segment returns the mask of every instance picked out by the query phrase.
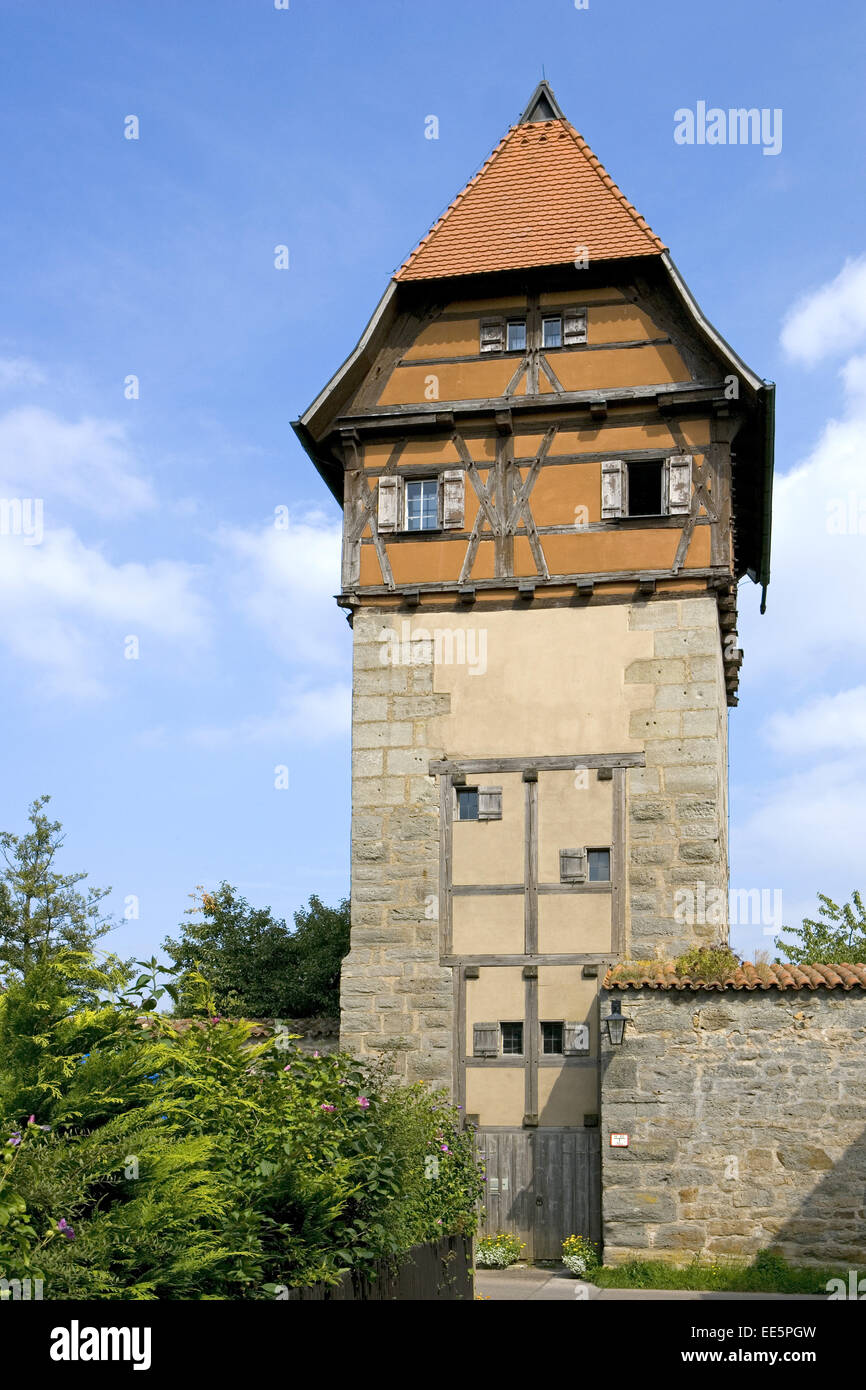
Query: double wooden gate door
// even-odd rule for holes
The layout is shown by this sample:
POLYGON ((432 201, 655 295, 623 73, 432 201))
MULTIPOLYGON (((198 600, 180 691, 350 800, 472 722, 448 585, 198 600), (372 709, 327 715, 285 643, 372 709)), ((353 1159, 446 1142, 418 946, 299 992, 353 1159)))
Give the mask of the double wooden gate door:
POLYGON ((509 1231, 526 1244, 523 1259, 554 1260, 561 1258, 563 1238, 571 1234, 582 1235, 597 1243, 601 1239, 600 1147, 598 1130, 516 1130, 477 1131, 476 1149, 486 1168, 484 1216, 479 1235, 509 1231))

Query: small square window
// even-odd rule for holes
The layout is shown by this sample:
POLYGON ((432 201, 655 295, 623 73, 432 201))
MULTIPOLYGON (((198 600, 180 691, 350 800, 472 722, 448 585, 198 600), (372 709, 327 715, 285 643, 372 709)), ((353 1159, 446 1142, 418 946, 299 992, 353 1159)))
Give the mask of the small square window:
POLYGON ((564 1051, 564 1030, 562 1022, 541 1022, 542 1052, 545 1055, 561 1055, 564 1051))
POLYGON ((607 847, 603 849, 588 849, 588 878, 590 882, 610 882, 610 851, 607 847))
POLYGON ((504 1022, 500 1024, 503 1055, 523 1055, 523 1022, 504 1022))
POLYGON ((436 479, 407 481, 405 485, 406 513, 406 529, 410 531, 433 530, 438 529, 438 483, 436 479))
POLYGON ((523 351, 526 347, 526 324, 525 320, 508 321, 507 328, 507 351, 523 351))
POLYGON ((663 465, 661 460, 628 462, 627 467, 627 516, 653 516, 660 515, 664 512, 662 491, 663 465))
POLYGON ((469 820, 478 820, 479 802, 478 789, 459 787, 457 791, 457 800, 458 820, 462 821, 469 820))
POLYGON ((542 328, 542 344, 544 348, 560 348, 562 344, 562 321, 560 316, 544 318, 542 328))

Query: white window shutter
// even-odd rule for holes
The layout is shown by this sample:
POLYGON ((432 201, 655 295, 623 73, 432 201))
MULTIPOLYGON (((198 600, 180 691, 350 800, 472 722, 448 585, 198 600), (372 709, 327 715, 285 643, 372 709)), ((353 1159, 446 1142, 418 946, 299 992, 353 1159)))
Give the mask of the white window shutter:
POLYGON ((473 1055, 477 1057, 484 1057, 499 1056, 499 1027, 497 1023, 474 1023, 473 1028, 473 1055))
POLYGON ((494 786, 478 787, 478 820, 493 820, 502 818, 502 788, 494 786))
POLYGON ((482 353, 502 351, 504 347, 505 327, 505 322, 503 318, 483 319, 480 326, 480 347, 482 353))
POLYGON ((677 455, 668 458, 667 475, 667 510, 669 514, 687 514, 690 509, 691 497, 692 455, 677 455))
POLYGON ((589 1052, 589 1027, 584 1023, 566 1021, 564 1025, 564 1055, 572 1055, 585 1054, 589 1052))
POLYGON ((400 529, 402 518, 403 479, 393 474, 379 478, 377 505, 377 524, 379 532, 393 532, 400 529))
POLYGON ((570 347, 587 342, 587 315, 585 309, 564 310, 563 319, 563 347, 570 347))
POLYGON ((607 460, 602 463, 601 498, 601 514, 603 520, 621 517, 624 513, 624 464, 622 460, 607 460))
POLYGON ((585 848, 560 849, 560 882, 582 882, 586 880, 587 872, 587 852, 585 848))
POLYGON ((441 476, 441 502, 442 526, 446 529, 464 529, 464 519, 465 475, 463 470, 446 470, 441 476))

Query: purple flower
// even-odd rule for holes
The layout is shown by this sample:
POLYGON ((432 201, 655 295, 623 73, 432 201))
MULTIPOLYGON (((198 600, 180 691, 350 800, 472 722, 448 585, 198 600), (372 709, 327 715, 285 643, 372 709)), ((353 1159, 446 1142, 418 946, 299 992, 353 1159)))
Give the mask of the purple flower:
POLYGON ((75 1235, 74 1230, 71 1225, 67 1222, 65 1218, 60 1218, 57 1224, 57 1228, 68 1240, 75 1240, 75 1235))
POLYGON ((445 1153, 449 1153, 450 1151, 447 1144, 442 1143, 440 1146, 441 1151, 445 1153))
POLYGON ((216 1024, 223 1020, 221 1015, 214 1015, 211 1019, 212 1024, 216 1024))
POLYGON ((11 1136, 7 1142, 9 1145, 16 1146, 20 1145, 21 1141, 21 1133, 17 1131, 11 1134, 11 1136))
POLYGON ((368 1109, 370 1105, 370 1101, 367 1097, 362 1095, 357 1098, 359 1106, 364 1110, 368 1109))
POLYGON ((291 1064, 288 1064, 283 1068, 284 1072, 288 1072, 292 1070, 292 1068, 291 1064))
POLYGON ((28 1125, 35 1125, 35 1115, 31 1114, 27 1120, 28 1125))
POLYGON ((321 1103, 321 1109, 326 1112, 332 1112, 336 1109, 335 1105, 328 1103, 321 1103))

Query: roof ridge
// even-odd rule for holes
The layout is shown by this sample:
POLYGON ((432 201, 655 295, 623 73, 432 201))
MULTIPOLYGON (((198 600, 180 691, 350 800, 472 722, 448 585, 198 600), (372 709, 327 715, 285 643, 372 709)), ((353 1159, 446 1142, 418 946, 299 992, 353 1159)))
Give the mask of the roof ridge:
POLYGON ((660 251, 665 251, 667 248, 645 219, 623 192, 584 138, 567 119, 563 118, 562 123, 590 164, 593 170, 610 191, 617 197, 624 208, 632 217, 640 229, 649 235, 660 251))

